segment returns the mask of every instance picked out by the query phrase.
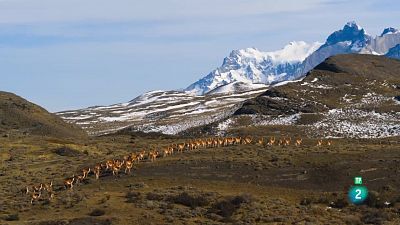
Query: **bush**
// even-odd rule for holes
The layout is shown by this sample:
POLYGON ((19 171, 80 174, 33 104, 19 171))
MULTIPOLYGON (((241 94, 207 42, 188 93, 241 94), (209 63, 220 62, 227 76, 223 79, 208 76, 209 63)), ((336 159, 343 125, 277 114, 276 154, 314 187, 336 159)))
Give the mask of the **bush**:
POLYGON ((186 192, 183 192, 176 196, 171 197, 169 200, 170 202, 183 205, 189 207, 193 208, 205 206, 209 205, 210 203, 208 200, 208 199, 201 195, 196 195, 198 196, 191 195, 186 192))
POLYGON ((149 192, 148 194, 147 192, 146 198, 147 200, 160 201, 164 200, 164 196, 153 192, 149 192))
POLYGON ((138 201, 138 199, 139 201, 141 197, 141 193, 139 192, 134 191, 130 191, 125 195, 127 196, 125 196, 127 200, 125 201, 129 203, 134 203, 138 201))
POLYGON ((385 213, 381 211, 374 209, 376 210, 372 210, 365 213, 364 214, 361 219, 362 222, 366 224, 374 224, 379 225, 384 223, 384 221, 388 220, 388 215, 385 213))
POLYGON ((370 191, 367 198, 366 203, 369 207, 377 207, 379 204, 380 199, 379 194, 378 192, 374 191, 370 191))
POLYGON ((223 200, 223 201, 218 202, 213 205, 212 208, 212 212, 213 210, 216 214, 226 218, 230 218, 234 213, 237 209, 237 206, 232 203, 232 202, 227 200, 223 200))
POLYGON ((253 198, 249 195, 244 194, 246 195, 242 195, 233 197, 228 197, 220 201, 215 203, 211 208, 210 212, 221 216, 226 218, 230 218, 241 205, 245 203, 248 204, 252 202, 253 198))
POLYGON ((19 215, 17 214, 12 214, 5 216, 4 220, 9 221, 18 221, 19 219, 19 215))
POLYGON ((105 211, 101 209, 94 209, 93 211, 88 214, 91 216, 101 216, 105 214, 105 211))
POLYGON ((65 147, 63 147, 52 150, 52 152, 58 155, 63 156, 72 157, 81 156, 82 154, 78 151, 74 149, 64 146, 65 147))

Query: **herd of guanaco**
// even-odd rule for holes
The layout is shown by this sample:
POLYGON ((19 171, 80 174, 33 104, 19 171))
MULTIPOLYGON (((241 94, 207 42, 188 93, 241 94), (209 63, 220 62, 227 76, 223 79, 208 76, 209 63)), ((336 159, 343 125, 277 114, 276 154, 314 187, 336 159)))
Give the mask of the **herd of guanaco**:
MULTIPOLYGON (((70 177, 64 180, 64 185, 65 189, 73 189, 74 185, 82 183, 92 173, 94 174, 96 180, 98 180, 102 173, 112 173, 113 176, 118 176, 121 170, 123 170, 125 174, 130 174, 134 165, 146 160, 153 163, 158 157, 166 157, 171 155, 175 152, 181 153, 185 151, 191 151, 203 148, 215 148, 236 145, 245 145, 254 143, 261 146, 288 146, 293 143, 296 146, 301 146, 304 141, 300 138, 293 140, 289 137, 282 137, 278 139, 271 137, 266 142, 263 137, 259 138, 258 141, 253 141, 253 137, 247 136, 249 137, 236 137, 216 138, 212 138, 193 140, 186 142, 172 144, 158 150, 142 151, 129 154, 120 159, 111 159, 104 162, 97 163, 92 167, 87 167, 81 170, 79 175, 74 174, 70 177)), ((43 183, 26 187, 26 194, 30 194, 31 198, 30 203, 32 204, 40 199, 45 197, 49 200, 54 199, 53 182, 48 183, 43 183)), ((318 140, 316 146, 322 146, 326 144, 328 146, 332 145, 332 141, 328 140, 325 142, 322 140, 318 140)))

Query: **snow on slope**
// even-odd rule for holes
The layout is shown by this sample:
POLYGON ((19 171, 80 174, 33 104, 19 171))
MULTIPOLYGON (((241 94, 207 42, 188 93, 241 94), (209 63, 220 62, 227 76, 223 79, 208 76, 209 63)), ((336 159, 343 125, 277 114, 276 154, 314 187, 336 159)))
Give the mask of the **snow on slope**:
POLYGON ((216 88, 206 93, 207 95, 224 94, 228 94, 244 92, 268 87, 268 85, 260 83, 250 83, 238 82, 236 81, 216 88))
POLYGON ((159 132, 167 134, 175 134, 192 127, 199 126, 223 119, 233 114, 237 108, 239 108, 242 102, 263 92, 267 89, 263 86, 259 89, 238 93, 233 93, 229 95, 221 95, 217 93, 206 96, 198 96, 184 92, 174 91, 154 91, 146 93, 136 98, 129 102, 107 106, 90 107, 85 109, 67 111, 56 113, 61 117, 68 122, 77 124, 86 130, 92 135, 97 135, 111 133, 125 128, 130 127, 135 131, 152 132, 159 132))

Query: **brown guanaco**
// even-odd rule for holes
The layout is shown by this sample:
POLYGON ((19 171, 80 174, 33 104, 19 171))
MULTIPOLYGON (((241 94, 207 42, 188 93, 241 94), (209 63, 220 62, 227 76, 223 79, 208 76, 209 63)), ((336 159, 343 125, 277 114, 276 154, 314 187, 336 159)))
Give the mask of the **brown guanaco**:
POLYGON ((38 201, 39 200, 41 196, 41 192, 40 191, 38 192, 32 192, 31 199, 30 203, 33 204, 34 201, 38 201))
POLYGON ((83 175, 83 179, 87 178, 88 175, 91 171, 91 169, 89 168, 85 169, 82 170, 83 175))
POLYGON ((158 155, 158 152, 156 151, 150 151, 148 156, 151 162, 155 161, 158 155))
POLYGON ((114 176, 117 176, 121 168, 124 163, 124 161, 116 160, 115 160, 112 167, 112 172, 114 176))
POLYGON ((300 138, 301 139, 296 139, 295 146, 300 146, 302 143, 302 139, 300 138))
POLYGON ((64 181, 64 185, 66 189, 68 188, 72 189, 75 181, 75 175, 73 175, 72 178, 68 178, 65 180, 64 181))
POLYGON ((180 143, 182 144, 178 144, 178 152, 182 152, 181 153, 184 151, 185 145, 184 143, 180 143))
POLYGON ((275 137, 271 137, 268 143, 268 145, 272 145, 270 146, 274 145, 276 140, 275 137))
POLYGON ((49 199, 50 200, 54 197, 53 188, 53 183, 51 180, 50 183, 45 183, 44 186, 44 190, 48 193, 49 199))
POLYGON ((101 168, 101 164, 96 164, 93 170, 93 171, 95 175, 96 179, 99 179, 102 166, 101 168))
POLYGON ((114 161, 112 160, 107 160, 106 163, 106 170, 111 169, 113 167, 114 161))
POLYGON ((128 159, 125 163, 125 174, 127 174, 127 171, 130 175, 131 171, 131 170, 133 166, 133 161, 129 160, 128 159))
POLYGON ((263 146, 264 144, 264 137, 260 138, 258 141, 258 145, 263 146))
POLYGON ((31 192, 41 192, 43 188, 43 184, 41 183, 38 185, 32 185, 31 187, 32 191, 29 190, 29 187, 26 187, 26 194, 29 194, 31 192))
POLYGON ((247 144, 251 144, 252 140, 252 138, 248 136, 248 137, 245 138, 245 143, 247 144))

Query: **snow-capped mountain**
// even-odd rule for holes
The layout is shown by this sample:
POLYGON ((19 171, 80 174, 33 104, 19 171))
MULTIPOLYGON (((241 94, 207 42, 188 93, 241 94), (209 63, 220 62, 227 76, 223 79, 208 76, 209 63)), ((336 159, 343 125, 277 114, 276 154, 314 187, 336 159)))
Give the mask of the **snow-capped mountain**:
POLYGON ((329 35, 325 43, 318 49, 308 57, 305 60, 302 65, 302 70, 301 75, 306 73, 322 62, 327 58, 331 56, 339 54, 358 53, 364 52, 369 53, 370 52, 363 51, 367 46, 370 42, 372 38, 367 34, 366 34, 365 30, 355 23, 353 22, 349 22, 340 30, 336 31, 329 35))
POLYGON ((394 28, 385 28, 380 36, 373 37, 367 34, 365 30, 354 22, 348 22, 342 29, 332 33, 323 44, 317 42, 310 44, 301 41, 297 42, 293 42, 278 51, 272 52, 263 52, 254 48, 250 48, 232 51, 230 55, 225 58, 222 65, 184 90, 186 91, 202 95, 218 87, 234 82, 271 84, 289 80, 294 80, 302 77, 309 71, 329 57, 339 54, 357 53, 362 54, 369 54, 384 55, 392 48, 400 43, 400 32, 394 28))
POLYGON ((299 42, 292 42, 279 51, 271 52, 263 52, 255 48, 249 48, 232 51, 229 56, 224 59, 222 65, 203 78, 189 86, 185 91, 193 92, 201 95, 221 86, 234 82, 251 83, 259 83, 270 84, 280 82, 280 81, 291 80, 298 78, 295 74, 298 74, 301 64, 304 59, 318 48, 322 44, 317 42, 310 44, 301 41, 299 42))
MULTIPOLYGON (((229 117, 248 100, 257 96, 271 88, 301 81, 302 78, 306 79, 305 74, 331 56, 350 53, 384 55, 395 58, 400 58, 400 32, 393 28, 385 28, 381 35, 374 37, 367 34, 363 28, 353 22, 349 22, 340 30, 336 31, 329 35, 324 44, 317 42, 310 44, 301 41, 297 42, 292 42, 280 50, 272 52, 263 52, 254 48, 249 48, 232 51, 230 55, 224 59, 222 65, 207 75, 191 85, 183 91, 155 91, 146 93, 126 103, 61 112, 57 114, 68 122, 75 123, 94 135, 110 133, 126 128, 131 130, 149 132, 153 131, 169 134, 175 134, 197 126, 201 126, 219 121, 229 117)), ((316 89, 324 89, 326 86, 316 85, 316 89)), ((316 83, 313 79, 312 84, 316 83)))

